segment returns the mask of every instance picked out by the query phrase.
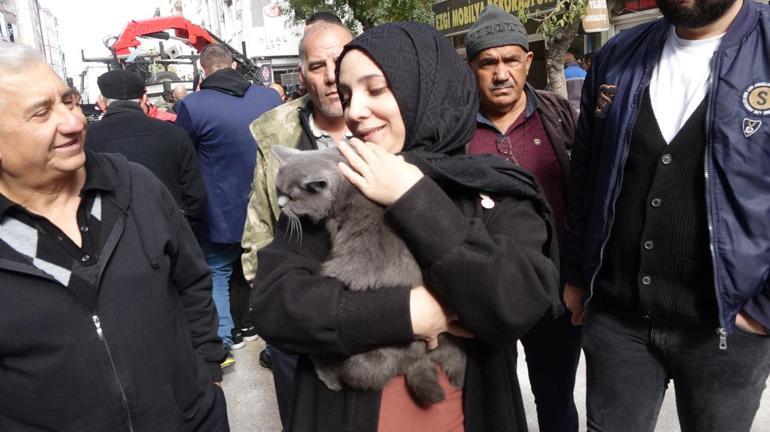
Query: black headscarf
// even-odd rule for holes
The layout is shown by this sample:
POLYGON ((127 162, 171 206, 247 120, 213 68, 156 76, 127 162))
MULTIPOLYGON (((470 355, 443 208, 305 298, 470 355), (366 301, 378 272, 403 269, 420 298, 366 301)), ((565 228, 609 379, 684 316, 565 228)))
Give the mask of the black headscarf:
POLYGON ((480 191, 510 195, 532 200, 536 208, 547 220, 550 216, 550 210, 537 182, 531 174, 519 169, 508 161, 493 155, 470 156, 464 154, 466 146, 474 134, 478 109, 478 94, 474 77, 468 65, 459 57, 447 38, 428 25, 412 22, 403 22, 380 25, 365 32, 346 45, 337 61, 337 79, 343 57, 350 51, 356 49, 365 53, 382 69, 398 104, 405 125, 406 137, 402 154, 406 160, 418 166, 424 173, 438 183, 469 188, 480 191))

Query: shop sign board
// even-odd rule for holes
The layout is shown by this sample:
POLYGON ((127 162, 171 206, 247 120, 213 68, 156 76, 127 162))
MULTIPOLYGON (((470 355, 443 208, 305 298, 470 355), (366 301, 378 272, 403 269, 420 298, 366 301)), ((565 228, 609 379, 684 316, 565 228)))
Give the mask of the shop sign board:
POLYGON ((482 10, 489 4, 494 4, 512 15, 518 15, 521 10, 528 14, 532 14, 553 8, 556 4, 558 0, 448 0, 433 5, 433 11, 435 15, 435 28, 444 34, 452 34, 461 32, 470 28, 477 20, 482 10))
POLYGON ((595 33, 609 30, 609 14, 606 0, 589 0, 588 3, 585 15, 582 19, 583 30, 587 33, 595 33))
POLYGON ((657 7, 655 0, 623 0, 623 8, 627 10, 634 11, 640 11, 655 8, 657 7))

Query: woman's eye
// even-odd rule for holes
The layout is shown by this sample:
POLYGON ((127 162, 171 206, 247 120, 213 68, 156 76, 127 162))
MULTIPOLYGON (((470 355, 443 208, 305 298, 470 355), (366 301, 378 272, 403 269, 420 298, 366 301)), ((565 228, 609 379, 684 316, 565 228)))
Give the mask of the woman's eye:
POLYGON ((369 90, 370 94, 375 96, 380 95, 386 92, 389 89, 386 87, 382 87, 373 89, 369 90))

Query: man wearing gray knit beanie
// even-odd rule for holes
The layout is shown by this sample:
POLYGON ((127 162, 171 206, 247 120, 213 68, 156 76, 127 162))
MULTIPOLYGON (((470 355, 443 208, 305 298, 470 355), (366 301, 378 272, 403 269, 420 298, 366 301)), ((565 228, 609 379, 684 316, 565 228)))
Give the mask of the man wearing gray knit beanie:
MULTIPOLYGON (((542 186, 554 214, 557 234, 560 240, 565 213, 565 191, 563 186, 566 179, 569 162, 567 150, 573 143, 577 115, 566 100, 550 92, 537 91, 525 82, 534 55, 530 52, 526 29, 518 19, 493 5, 488 5, 465 37, 467 57, 476 78, 480 96, 480 104, 475 134, 468 146, 468 154, 494 154, 532 173, 542 186)), ((573 390, 580 349, 580 328, 571 326, 568 313, 556 319, 549 313, 522 338, 532 390, 535 396, 540 432, 577 432, 578 419, 573 397, 573 390)))

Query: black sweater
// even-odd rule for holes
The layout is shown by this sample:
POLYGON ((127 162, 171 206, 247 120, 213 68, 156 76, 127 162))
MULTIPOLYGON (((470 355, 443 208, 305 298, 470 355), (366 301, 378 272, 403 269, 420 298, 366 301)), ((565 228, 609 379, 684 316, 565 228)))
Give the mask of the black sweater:
POLYGON ((705 206, 705 184, 703 174, 705 135, 706 100, 702 102, 668 146, 658 127, 650 101, 649 92, 646 90, 632 135, 629 153, 624 169, 621 192, 615 205, 615 217, 603 264, 596 281, 593 304, 616 313, 640 315, 657 319, 717 325, 717 308, 715 299, 705 206))
MULTIPOLYGON (((515 343, 552 305, 550 294, 558 283, 558 271, 546 254, 550 252, 545 223, 529 202, 507 197, 494 197, 497 205, 489 211, 481 207, 479 194, 463 190, 443 191, 426 176, 387 210, 386 217, 411 250, 423 271, 425 282, 444 304, 458 313, 461 325, 477 337, 467 343, 469 356, 464 394, 466 431, 524 431, 526 427, 515 370, 515 343)), ((272 345, 287 352, 347 356, 382 346, 407 343, 415 339, 411 329, 409 305, 409 287, 360 292, 348 291, 339 280, 319 275, 320 266, 329 252, 329 241, 324 227, 304 222, 301 246, 287 237, 286 220, 281 217, 273 243, 259 251, 259 267, 255 284, 254 305, 258 331, 272 345)), ((296 376, 296 396, 292 421, 287 428, 292 431, 372 431, 376 429, 380 394, 354 391, 331 392, 316 378, 312 364, 302 356, 296 376)))

